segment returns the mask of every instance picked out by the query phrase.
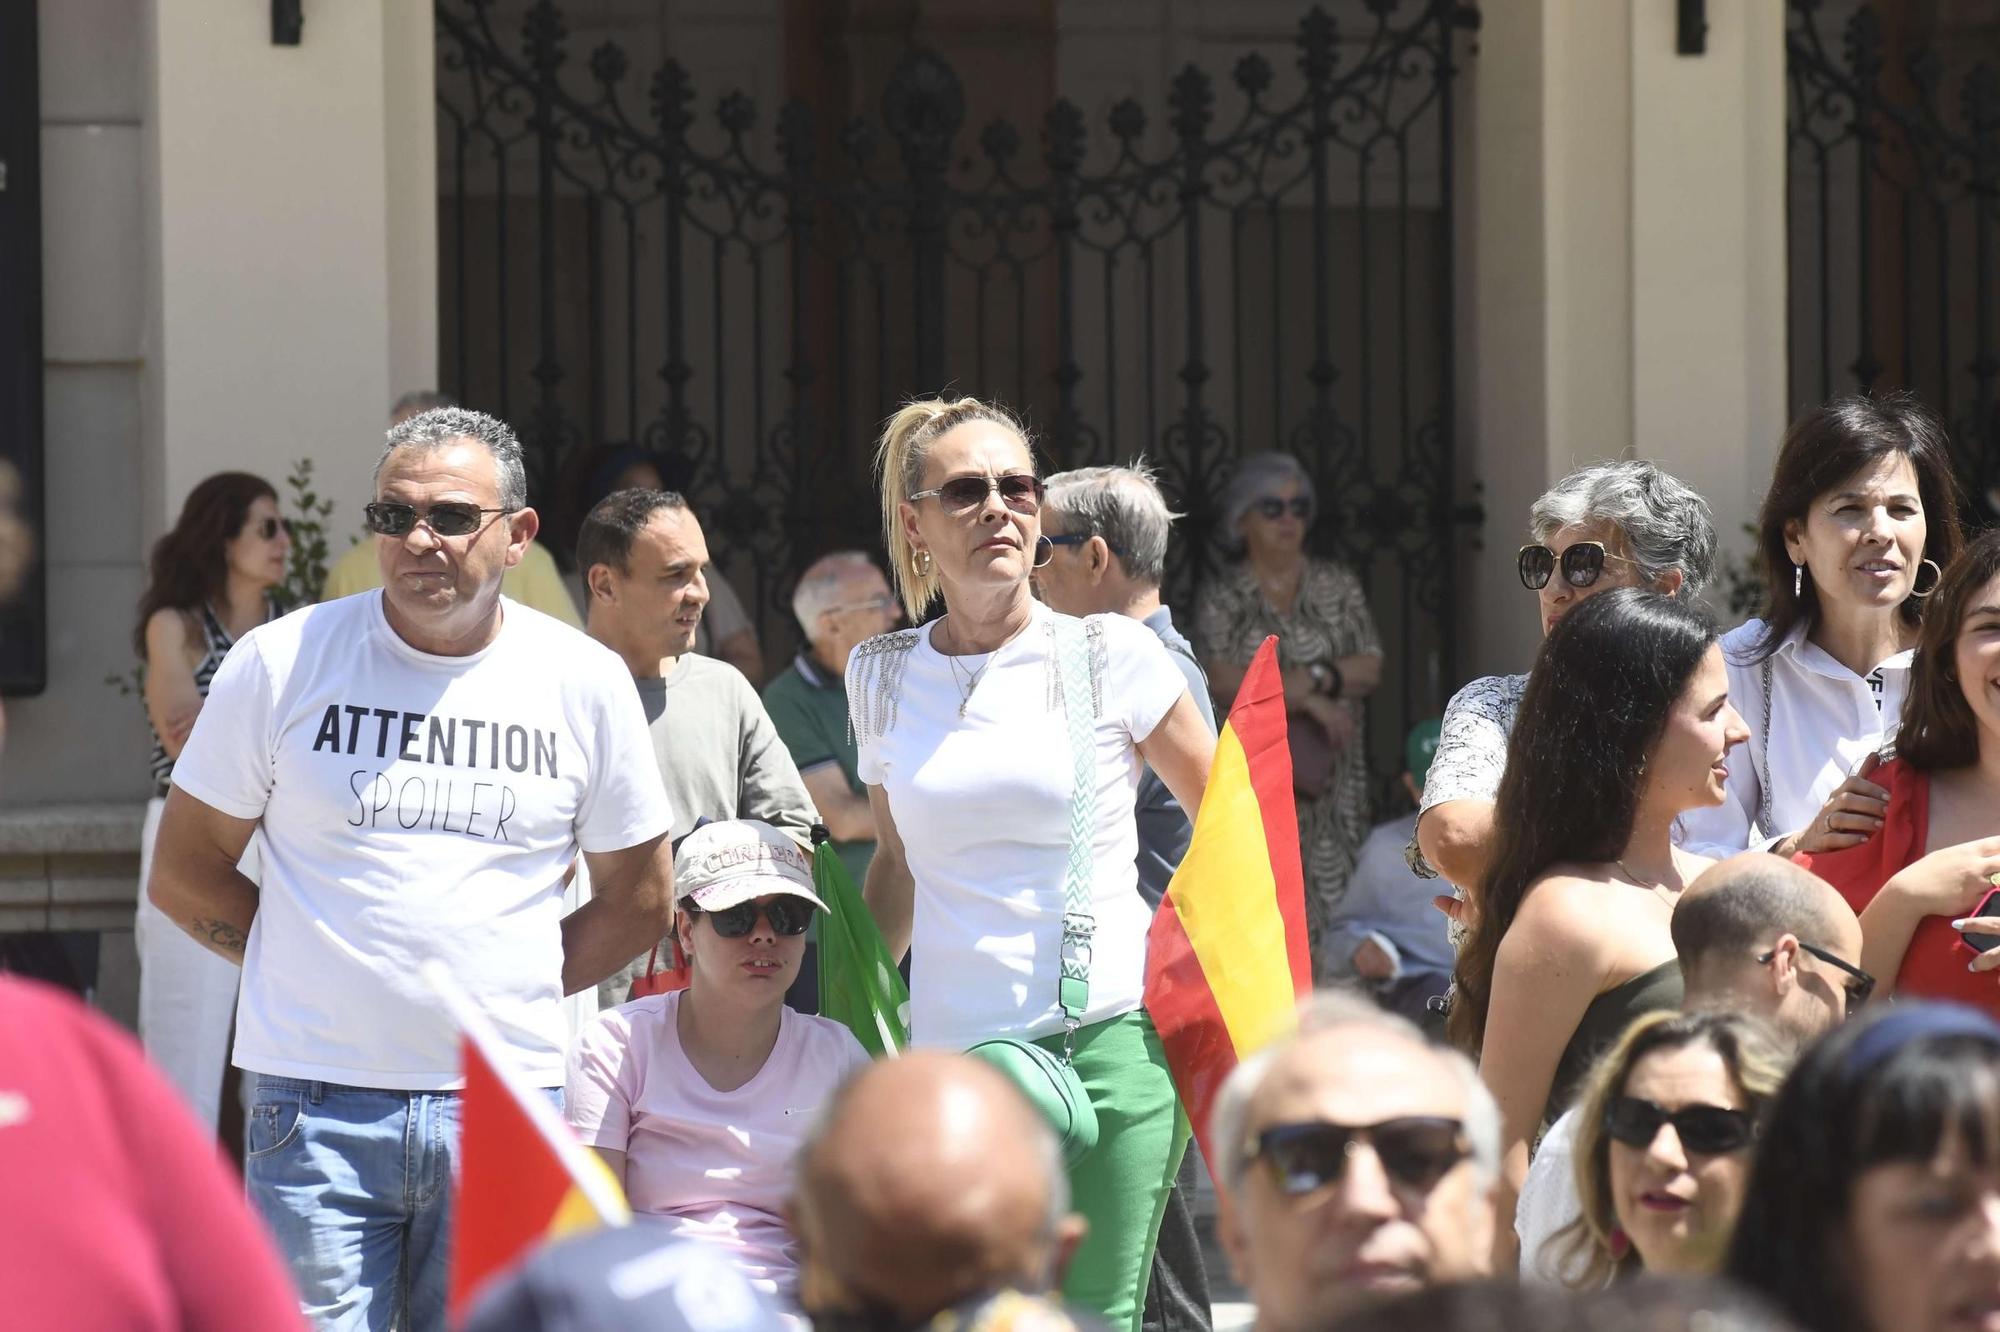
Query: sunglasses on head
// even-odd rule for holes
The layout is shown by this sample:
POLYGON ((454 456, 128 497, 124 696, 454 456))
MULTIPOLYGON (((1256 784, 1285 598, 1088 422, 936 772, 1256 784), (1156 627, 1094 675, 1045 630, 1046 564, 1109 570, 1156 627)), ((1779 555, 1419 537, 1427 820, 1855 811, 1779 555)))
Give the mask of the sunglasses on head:
POLYGON ((1427 1192, 1450 1170, 1469 1155, 1462 1122, 1451 1117, 1398 1117, 1371 1125, 1353 1126, 1321 1121, 1277 1125, 1259 1132, 1248 1146, 1248 1158, 1269 1161, 1281 1191, 1296 1198, 1339 1182, 1360 1144, 1371 1146, 1385 1173, 1396 1184, 1420 1193, 1427 1192))
POLYGON ((693 916, 706 915, 718 936, 732 939, 744 937, 752 931, 761 912, 775 934, 790 937, 802 934, 808 929, 815 908, 804 899, 788 896, 776 896, 765 899, 749 901, 714 911, 706 911, 687 901, 683 906, 693 916))
MULTIPOLYGON (((1800 942, 1800 950, 1847 974, 1850 978, 1844 986, 1847 997, 1847 1008, 1850 1014, 1867 1003, 1877 983, 1873 975, 1855 965, 1845 961, 1824 948, 1800 942)), ((1756 957, 1759 965, 1768 965, 1775 955, 1776 949, 1771 949, 1756 957)))
POLYGON ((1559 556, 1546 545, 1532 544, 1520 548, 1518 559, 1519 577, 1526 588, 1538 591, 1545 587, 1559 564, 1565 584, 1577 588, 1589 587, 1599 580, 1607 559, 1623 563, 1637 563, 1626 558, 1609 554, 1601 542, 1578 542, 1565 549, 1559 556))
POLYGON ((1292 517, 1304 520, 1311 516, 1312 502, 1307 496, 1295 496, 1288 499, 1273 497, 1259 498, 1253 505, 1254 510, 1266 519, 1275 521, 1285 516, 1288 511, 1292 517))
POLYGON ((290 519, 266 517, 255 524, 251 530, 258 538, 268 541, 275 539, 281 531, 288 537, 292 535, 292 525, 290 519))
POLYGON ((1640 1150, 1652 1145, 1662 1125, 1671 1124, 1684 1150, 1701 1155, 1726 1155, 1749 1147, 1755 1135, 1753 1118, 1744 1111, 1700 1104, 1686 1106, 1671 1112, 1648 1100, 1627 1096, 1616 1096, 1607 1104, 1602 1127, 1609 1138, 1640 1150))
POLYGON ((1038 511, 1044 495, 1043 481, 1032 474, 1013 473, 997 476, 975 476, 954 478, 935 488, 914 493, 908 497, 912 503, 928 498, 937 498, 944 509, 952 513, 964 512, 984 503, 988 496, 997 491, 1003 503, 1015 512, 1032 513, 1038 511))
POLYGON ((422 509, 406 504, 391 502, 376 502, 364 506, 365 526, 373 534, 391 537, 405 536, 421 519, 437 536, 448 537, 467 535, 479 529, 487 515, 516 512, 511 508, 482 508, 474 504, 459 502, 441 502, 422 509))

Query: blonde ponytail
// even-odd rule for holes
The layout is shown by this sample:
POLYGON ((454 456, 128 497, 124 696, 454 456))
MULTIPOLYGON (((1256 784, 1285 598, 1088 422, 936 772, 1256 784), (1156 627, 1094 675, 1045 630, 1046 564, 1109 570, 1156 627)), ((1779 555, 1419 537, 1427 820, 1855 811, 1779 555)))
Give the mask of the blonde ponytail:
POLYGON ((928 557, 921 560, 901 522, 900 507, 919 486, 929 447, 951 429, 971 421, 990 421, 1017 434, 1033 455, 1033 446, 1025 428, 1007 409, 969 396, 953 401, 934 398, 909 401, 886 421, 879 439, 875 462, 882 502, 884 539, 896 588, 912 623, 918 623, 940 590, 935 567, 928 557))

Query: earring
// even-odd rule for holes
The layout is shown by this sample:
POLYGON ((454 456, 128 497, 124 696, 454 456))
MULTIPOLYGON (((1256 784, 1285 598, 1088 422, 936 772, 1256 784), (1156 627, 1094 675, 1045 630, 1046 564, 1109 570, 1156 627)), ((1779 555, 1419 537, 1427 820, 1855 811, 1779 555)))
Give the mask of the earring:
POLYGON ((1608 1235, 1608 1246, 1610 1254, 1614 1261, 1622 1261, 1631 1250, 1631 1242, 1629 1236, 1622 1226, 1614 1226, 1608 1235))
POLYGON ((1053 541, 1045 536, 1038 536, 1035 547, 1036 557, 1032 566, 1035 570, 1044 567, 1051 561, 1055 547, 1053 541))
POLYGON ((933 563, 933 558, 929 550, 917 550, 914 555, 913 560, 915 564, 917 573, 921 576, 927 576, 931 571, 933 563))
POLYGON ((1928 598, 1935 592, 1942 580, 1942 571, 1937 562, 1926 557, 1920 564, 1920 568, 1928 566, 1934 574, 1933 580, 1929 586, 1920 591, 1915 587, 1914 582, 1910 594, 1913 598, 1922 599, 1928 598))
POLYGON ((1795 563, 1794 570, 1794 594, 1795 600, 1802 597, 1804 577, 1804 564, 1795 563))

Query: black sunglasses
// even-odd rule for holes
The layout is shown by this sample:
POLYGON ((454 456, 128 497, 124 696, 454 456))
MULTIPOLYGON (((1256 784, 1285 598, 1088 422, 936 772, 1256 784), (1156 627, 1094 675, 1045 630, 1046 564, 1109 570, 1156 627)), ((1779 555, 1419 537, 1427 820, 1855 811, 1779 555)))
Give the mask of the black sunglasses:
MULTIPOLYGON (((1079 546, 1089 541, 1095 533, 1046 534, 1042 538, 1052 546, 1059 547, 1079 546)), ((1112 553, 1123 557, 1126 553, 1121 547, 1106 540, 1106 546, 1112 553)))
MULTIPOLYGON (((1874 976, 1861 968, 1840 958, 1822 947, 1800 942, 1799 946, 1801 950, 1847 974, 1851 978, 1844 987, 1847 995, 1847 1007, 1850 1014, 1867 1003, 1877 983, 1874 976)), ((1768 965, 1775 955, 1775 948, 1757 956, 1758 965, 1768 965)))
POLYGON ((775 896, 767 899, 748 901, 718 910, 706 911, 689 902, 682 904, 691 916, 707 915, 717 936, 733 939, 743 937, 751 932, 761 911, 776 935, 791 937, 802 934, 808 929, 815 908, 804 899, 788 896, 775 896))
POLYGON ((1652 1145, 1662 1125, 1671 1124, 1684 1150, 1706 1156, 1731 1154, 1748 1147, 1755 1137, 1755 1125, 1750 1115, 1744 1111, 1700 1104, 1685 1106, 1670 1113, 1651 1101, 1629 1096, 1612 1097, 1605 1110, 1603 1129, 1611 1139, 1641 1150, 1652 1145))
POLYGON ((1031 513, 1038 511, 1044 495, 1043 481, 1032 474, 1015 473, 996 476, 956 477, 932 489, 913 493, 908 497, 911 502, 936 497, 947 512, 962 512, 984 503, 988 496, 997 491, 1006 506, 1018 512, 1031 513))
POLYGON ((1276 497, 1258 498, 1253 507, 1263 518, 1274 521, 1284 517, 1288 510, 1292 517, 1304 520, 1310 517, 1312 510, 1312 501, 1306 496, 1295 496, 1288 500, 1276 497))
POLYGON ((1546 545, 1534 544, 1520 547, 1517 570, 1525 588, 1538 591, 1545 587, 1559 564, 1565 584, 1578 588, 1589 587, 1599 580, 1607 559, 1629 564, 1637 562, 1607 552, 1601 542, 1578 542, 1565 549, 1559 556, 1546 545))
POLYGON ((1369 1144, 1392 1182, 1420 1193, 1428 1192, 1450 1170, 1469 1155, 1462 1121, 1450 1117, 1400 1117, 1365 1126, 1349 1126, 1323 1120, 1274 1126, 1258 1133, 1247 1147, 1247 1158, 1269 1160, 1281 1191, 1297 1198, 1340 1181, 1358 1144, 1369 1144))
POLYGON ((486 515, 513 513, 514 508, 483 508, 469 503, 441 502, 420 510, 412 505, 390 502, 377 502, 364 506, 365 526, 373 534, 391 537, 405 536, 421 519, 437 536, 450 537, 467 535, 479 529, 486 515))
POLYGON ((292 525, 290 519, 266 517, 254 526, 255 535, 265 541, 274 540, 281 530, 288 537, 292 535, 292 525))

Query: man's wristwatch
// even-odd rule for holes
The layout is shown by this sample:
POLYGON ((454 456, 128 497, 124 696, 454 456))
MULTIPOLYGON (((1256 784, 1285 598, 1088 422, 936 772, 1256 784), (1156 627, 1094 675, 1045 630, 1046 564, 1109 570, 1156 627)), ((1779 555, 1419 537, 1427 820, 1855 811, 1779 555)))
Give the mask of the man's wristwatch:
POLYGON ((1338 696, 1341 681, 1338 669, 1329 665, 1315 662, 1308 665, 1308 674, 1313 683, 1315 692, 1329 696, 1338 696))

